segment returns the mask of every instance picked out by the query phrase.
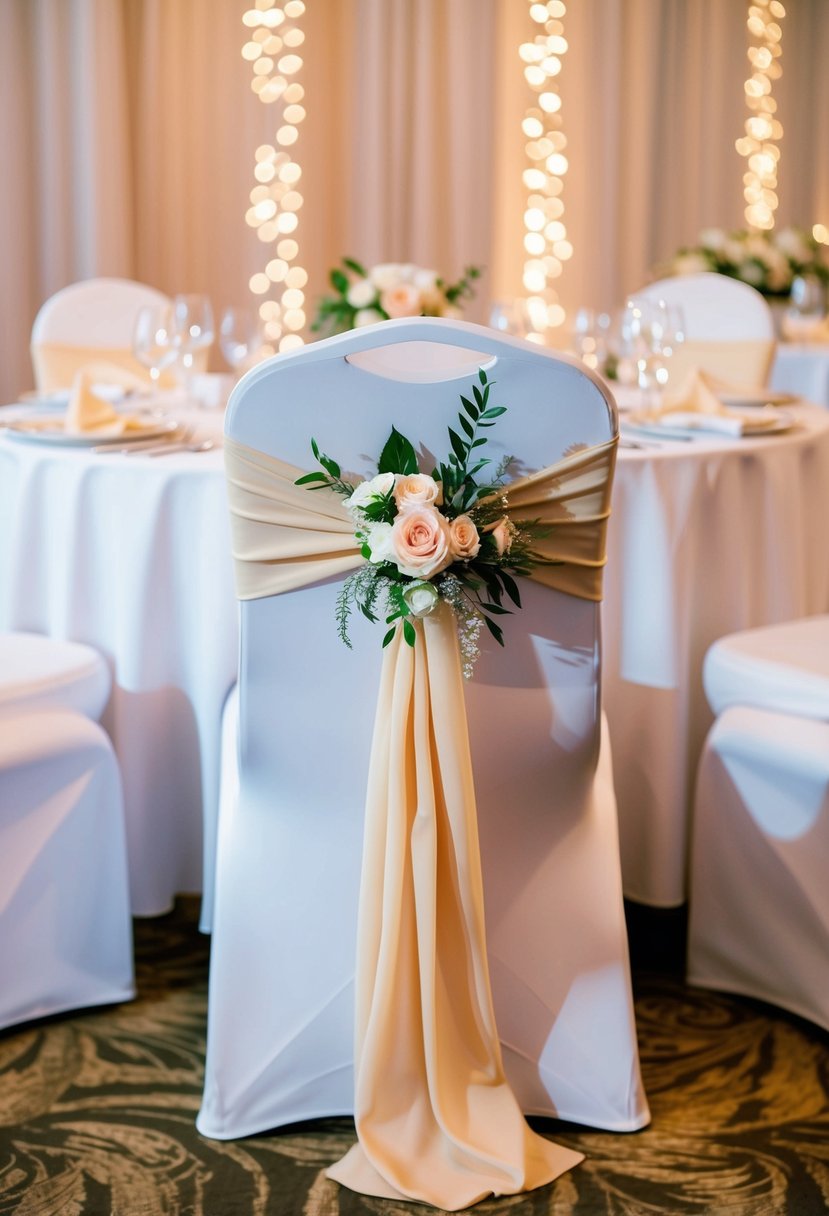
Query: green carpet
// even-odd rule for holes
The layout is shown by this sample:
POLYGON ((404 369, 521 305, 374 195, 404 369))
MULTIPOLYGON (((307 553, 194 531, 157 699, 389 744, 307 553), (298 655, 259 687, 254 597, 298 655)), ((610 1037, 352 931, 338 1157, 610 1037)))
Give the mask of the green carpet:
MULTIPOLYGON (((354 1216, 416 1216, 429 1208, 356 1196, 324 1178, 324 1170, 354 1141, 353 1123, 345 1119, 318 1121, 235 1142, 206 1141, 193 1124, 200 1100, 204 1049, 208 940, 198 934, 196 902, 184 899, 170 916, 136 923, 139 999, 124 1006, 51 1019, 0 1035, 0 1213, 21 1216, 354 1216)), ((677 976, 642 969, 641 952, 634 951, 636 1002, 644 1078, 654 1120, 647 1130, 630 1135, 612 1135, 539 1120, 536 1128, 586 1153, 587 1161, 551 1185, 525 1196, 483 1202, 473 1210, 481 1216, 651 1216, 656 1213, 695 1213, 699 1216, 821 1216, 829 1211, 829 1042, 820 1030, 760 1004, 686 988, 677 976)))

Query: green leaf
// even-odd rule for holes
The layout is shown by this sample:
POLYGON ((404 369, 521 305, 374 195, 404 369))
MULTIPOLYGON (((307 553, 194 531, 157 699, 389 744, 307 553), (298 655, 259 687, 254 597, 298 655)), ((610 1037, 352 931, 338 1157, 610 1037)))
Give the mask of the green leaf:
POLYGON ((342 260, 344 265, 362 278, 366 278, 368 274, 367 270, 358 262, 354 259, 345 256, 342 260))
POLYGON ((409 619, 405 618, 403 622, 404 641, 411 647, 415 646, 416 638, 416 633, 414 627, 409 619))
POLYGON ((471 447, 474 448, 484 445, 487 441, 485 437, 483 437, 476 440, 472 443, 471 447))
POLYGON ((477 385, 473 385, 473 395, 475 399, 476 404, 478 405, 479 409, 483 410, 484 406, 484 402, 483 397, 477 385))
POLYGON ((478 408, 474 405, 465 397, 461 394, 460 399, 467 412, 474 421, 477 420, 479 412, 478 408))
POLYGON ((341 295, 345 295, 349 286, 348 277, 340 270, 336 268, 330 272, 330 280, 332 285, 341 295))
POLYGON ((482 386, 486 386, 487 382, 487 376, 482 366, 478 371, 479 380, 482 386))
POLYGON ((448 431, 453 450, 458 459, 461 464, 465 462, 468 451, 468 447, 457 433, 450 427, 448 431))
POLYGON ((371 556, 371 549, 367 544, 363 544, 360 550, 361 554, 366 560, 370 560, 371 556))
POLYGON ((321 482, 327 485, 329 480, 325 473, 315 471, 304 475, 296 480, 294 484, 298 486, 305 485, 311 482, 321 482))
POLYGON ((341 471, 340 467, 335 461, 324 454, 321 454, 319 458, 321 464, 326 471, 334 478, 341 478, 341 471))
POLYGON ((464 432, 470 440, 474 438, 475 432, 473 427, 466 417, 460 413, 458 416, 460 425, 464 432))
POLYGON ((483 610, 494 615, 512 615, 511 610, 494 603, 485 603, 481 605, 483 610))
POLYGON ((410 441, 393 427, 390 436, 383 449, 378 462, 378 473, 392 472, 407 475, 419 473, 416 452, 410 441))
POLYGON ((372 623, 376 623, 378 619, 376 615, 364 604, 360 602, 359 606, 360 610, 367 619, 372 623))
POLYGON ((384 648, 391 642, 395 635, 396 631, 396 626, 393 626, 385 635, 383 639, 382 646, 384 648))
POLYGON ((484 419, 489 419, 497 417, 507 412, 506 407, 500 406, 493 407, 490 407, 485 410, 481 416, 484 419))
POLYGON ((497 625, 484 614, 482 617, 489 631, 498 643, 502 646, 504 646, 502 629, 497 625))
POLYGON ((507 594, 517 607, 521 608, 520 596, 518 587, 514 580, 503 569, 499 569, 499 576, 507 594))
POLYGON ((315 439, 312 436, 311 441, 311 446, 312 452, 315 458, 319 459, 319 449, 315 439))

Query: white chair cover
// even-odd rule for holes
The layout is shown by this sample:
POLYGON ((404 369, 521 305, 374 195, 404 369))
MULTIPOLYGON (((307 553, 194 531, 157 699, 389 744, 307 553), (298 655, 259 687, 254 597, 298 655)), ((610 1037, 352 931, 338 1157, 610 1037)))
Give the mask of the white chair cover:
MULTIPOLYGON (((236 803, 224 802, 220 820, 206 1084, 199 1129, 223 1139, 314 1116, 353 1110, 353 975, 365 780, 381 653, 376 630, 355 628, 353 654, 337 638, 333 612, 339 581, 330 579, 298 591, 243 603, 239 698, 240 794, 236 803)), ((524 611, 509 619, 506 651, 486 648, 466 693, 480 829, 492 993, 508 1079, 523 1109, 621 1130, 642 1126, 648 1116, 639 1078, 621 900, 615 808, 610 781, 595 779, 599 740, 597 606, 533 584, 524 585, 524 611)), ((307 468, 311 434, 350 471, 367 474, 394 423, 427 451, 444 456, 459 397, 480 364, 487 366, 508 411, 492 434, 494 454, 517 453, 526 472, 553 462, 575 443, 601 444, 613 435, 613 415, 600 389, 577 366, 477 327, 418 319, 351 333, 268 363, 248 374, 231 398, 226 431, 237 442, 307 468)))
POLYGON ((713 712, 718 715, 731 705, 747 705, 829 722, 829 614, 744 631, 721 638, 707 652, 703 668, 703 682, 707 698, 713 712))
POLYGON ((47 708, 59 708, 75 711, 94 720, 100 720, 110 694, 111 677, 103 657, 90 646, 26 632, 0 633, 0 714, 8 710, 19 712, 47 708))
POLYGON ((131 929, 120 779, 111 745, 100 727, 80 714, 63 711, 41 710, 0 717, 0 1027, 71 1009, 126 1000, 134 996, 131 929))
POLYGON ((692 833, 688 977, 692 984, 758 997, 829 1028, 829 722, 736 705, 723 711, 709 734, 699 767, 692 833))

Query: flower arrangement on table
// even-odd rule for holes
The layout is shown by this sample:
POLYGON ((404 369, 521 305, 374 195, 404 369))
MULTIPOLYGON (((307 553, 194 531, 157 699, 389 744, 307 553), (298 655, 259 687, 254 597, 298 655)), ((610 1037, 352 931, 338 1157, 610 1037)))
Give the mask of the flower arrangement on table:
POLYGON ((677 275, 712 271, 741 280, 768 297, 788 297, 795 276, 812 275, 829 284, 829 262, 827 258, 827 247, 818 242, 808 230, 792 227, 786 227, 769 232, 727 231, 717 228, 709 228, 701 232, 698 245, 680 249, 670 262, 658 268, 660 274, 677 275))
POLYGON ((311 440, 312 451, 322 470, 305 474, 295 482, 312 490, 326 487, 344 497, 365 564, 346 579, 336 604, 340 638, 350 647, 348 624, 354 606, 373 623, 382 609, 388 629, 382 643, 387 646, 401 623, 405 642, 414 647, 416 640, 414 620, 431 614, 443 600, 457 617, 463 673, 468 679, 479 652, 479 636, 484 626, 502 646, 503 632, 495 619, 513 610, 504 606, 504 598, 520 609, 520 593, 513 576, 525 576, 545 560, 533 551, 533 540, 547 533, 534 521, 512 522, 507 513, 508 498, 503 479, 513 457, 505 456, 481 483, 477 479, 493 462, 480 453, 487 440, 480 432, 492 426, 507 407, 488 404, 492 385, 482 368, 468 398, 462 394, 457 430, 448 427, 451 449, 448 459, 426 475, 419 470, 416 452, 410 441, 393 427, 379 458, 377 475, 356 484, 344 479, 339 465, 311 440))
POLYGON ((335 294, 325 296, 320 300, 316 316, 311 326, 313 332, 324 330, 331 334, 389 319, 415 316, 456 317, 461 316, 460 301, 474 297, 474 282, 482 275, 479 267, 469 265, 456 283, 447 284, 435 271, 410 264, 380 264, 368 269, 352 258, 342 258, 342 267, 333 268, 329 277, 335 294))

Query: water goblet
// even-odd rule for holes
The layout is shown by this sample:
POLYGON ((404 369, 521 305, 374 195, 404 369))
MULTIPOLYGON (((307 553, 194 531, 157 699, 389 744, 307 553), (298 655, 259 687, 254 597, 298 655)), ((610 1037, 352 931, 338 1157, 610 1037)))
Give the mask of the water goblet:
POLYGON ((219 327, 219 341, 222 354, 229 365, 238 374, 254 364, 262 348, 263 338, 260 320, 257 314, 248 308, 236 307, 227 307, 222 314, 219 327))
POLYGON ((174 331, 173 312, 169 304, 143 306, 139 309, 135 318, 132 337, 132 351, 137 361, 147 368, 152 383, 157 386, 162 372, 175 363, 178 353, 174 331))
POLYGON ((526 300, 522 298, 494 301, 491 307, 489 321, 490 327, 504 333, 525 338, 534 328, 526 300))
POLYGON ((824 285, 816 276, 810 275, 795 276, 792 282, 789 305, 783 317, 781 326, 784 337, 791 341, 802 339, 807 340, 820 324, 826 313, 826 298, 824 285))
POLYGON ((215 335, 212 307, 207 296, 199 294, 179 294, 174 297, 172 305, 174 338, 177 349, 179 363, 186 381, 197 364, 197 358, 200 353, 208 350, 213 343, 215 335))

